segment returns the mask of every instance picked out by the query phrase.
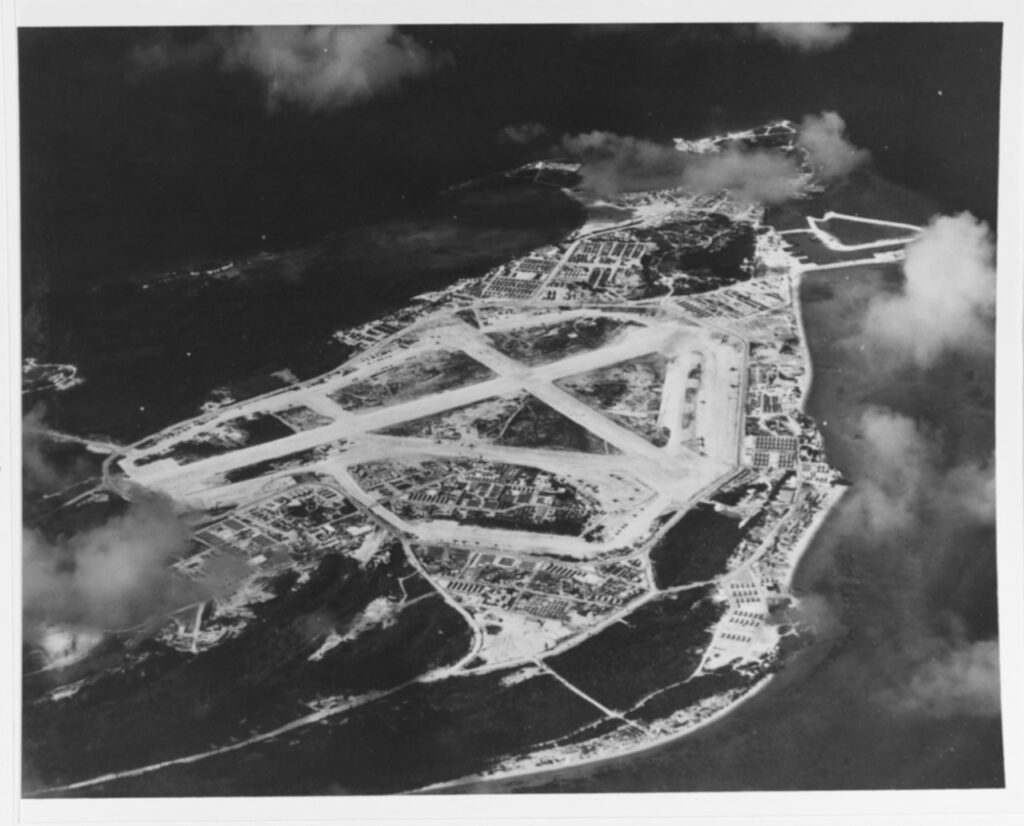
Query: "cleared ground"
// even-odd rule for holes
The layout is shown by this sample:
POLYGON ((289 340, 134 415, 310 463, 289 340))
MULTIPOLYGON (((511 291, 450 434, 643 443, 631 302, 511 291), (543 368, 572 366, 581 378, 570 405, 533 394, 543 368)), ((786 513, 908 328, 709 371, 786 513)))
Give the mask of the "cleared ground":
POLYGON ((527 392, 521 392, 491 399, 438 414, 417 419, 382 430, 382 434, 391 436, 429 438, 448 441, 467 441, 518 447, 542 448, 597 453, 614 453, 619 451, 575 422, 527 392))
POLYGON ((596 349, 610 343, 630 322, 603 316, 588 315, 569 319, 557 323, 490 333, 488 337, 493 347, 505 355, 531 365, 543 364, 562 359, 574 354, 596 349))
POLYGON ((659 424, 659 414, 662 404, 662 389, 665 383, 667 358, 659 353, 652 353, 641 357, 611 365, 590 372, 560 379, 556 384, 621 425, 633 430, 658 447, 668 444, 669 429, 659 424))
POLYGON ((387 368, 363 380, 348 384, 329 394, 330 398, 347 410, 361 410, 392 405, 451 389, 477 383, 493 376, 492 371, 461 351, 440 350, 422 355, 387 368))
POLYGON ((288 475, 303 469, 329 473, 348 497, 401 532, 420 541, 490 546, 511 552, 552 553, 587 559, 644 542, 657 518, 668 509, 689 506, 735 464, 740 391, 728 367, 742 363, 743 348, 734 340, 651 306, 638 315, 619 308, 542 310, 543 325, 536 325, 527 307, 511 308, 508 320, 491 314, 489 323, 523 339, 539 326, 566 332, 584 322, 599 333, 587 340, 592 346, 569 347, 559 358, 530 366, 497 351, 485 332, 453 316, 430 322, 429 331, 407 350, 386 346, 364 353, 356 366, 267 397, 248 401, 180 425, 145 442, 146 449, 131 451, 119 462, 126 481, 161 490, 196 508, 241 502, 288 482, 288 475), (405 520, 365 494, 348 471, 354 465, 385 459, 419 459, 476 459, 526 465, 571 478, 599 502, 601 530, 589 538, 513 530, 497 524, 462 525, 450 520, 405 520), (314 427, 259 444, 250 444, 182 466, 161 456, 171 443, 196 439, 234 419, 301 407, 314 427), (603 412, 590 403, 603 395, 610 401, 603 412), (699 388, 692 371, 701 364, 699 388))

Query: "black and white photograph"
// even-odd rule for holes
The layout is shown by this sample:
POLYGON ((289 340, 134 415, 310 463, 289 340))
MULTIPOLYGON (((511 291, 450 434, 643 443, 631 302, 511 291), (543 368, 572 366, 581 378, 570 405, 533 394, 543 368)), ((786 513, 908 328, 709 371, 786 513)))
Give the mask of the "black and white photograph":
POLYGON ((1006 107, 1008 49, 1022 45, 1006 7, 971 20, 787 22, 664 20, 485 22, 419 13, 391 20, 199 21, 37 23, 19 18, 4 64, 13 132, 11 315, 12 549, 17 790, 22 802, 149 799, 381 799, 615 795, 642 807, 645 793, 671 793, 679 816, 697 792, 892 792, 1013 790, 1007 759, 1018 753, 1007 662, 1020 663, 1020 566, 1020 409, 997 427, 1020 386, 1020 106, 1006 107))

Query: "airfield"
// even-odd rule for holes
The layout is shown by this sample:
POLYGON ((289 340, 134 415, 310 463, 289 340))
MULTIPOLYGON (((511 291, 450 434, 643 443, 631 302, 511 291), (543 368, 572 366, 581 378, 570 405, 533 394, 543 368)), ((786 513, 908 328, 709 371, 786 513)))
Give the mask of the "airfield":
POLYGON ((556 553, 586 560, 649 538, 652 522, 664 512, 684 508, 733 470, 738 461, 746 348, 741 339, 686 320, 674 306, 619 313, 613 308, 543 310, 539 317, 522 307, 481 329, 452 313, 443 313, 402 332, 403 347, 385 343, 354 366, 275 395, 250 400, 174 428, 164 437, 146 439, 146 448, 131 450, 118 462, 126 483, 163 491, 187 507, 205 509, 244 502, 272 489, 280 478, 304 471, 329 475, 343 494, 412 541, 485 545, 513 553, 556 553), (355 480, 351 469, 386 460, 415 464, 446 459, 532 467, 592 490, 590 522, 612 538, 593 543, 579 537, 460 525, 450 520, 412 520, 400 517, 355 480), (544 446, 508 446, 471 437, 448 439, 387 435, 401 425, 511 394, 526 394, 604 442, 609 452, 585 453, 544 446), (626 424, 633 410, 618 410, 618 421, 560 386, 565 379, 582 376, 577 385, 605 369, 653 354, 664 359, 664 387, 642 388, 652 395, 635 401, 659 429, 667 434, 660 447, 626 424), (254 420, 298 409, 313 411, 314 428, 186 463, 166 455, 178 445, 208 442, 240 420, 254 420), (602 319, 622 325, 597 347, 533 365, 509 357, 494 346, 494 339, 510 332, 561 337, 571 345, 574 325, 602 319), (420 395, 430 385, 416 368, 440 353, 448 358, 438 366, 453 386, 420 395), (297 456, 285 469, 242 481, 230 481, 239 470, 297 456), (687 395, 687 377, 700 364, 700 379, 687 395), (455 353, 463 375, 446 369, 455 353), (684 405, 694 412, 684 417, 684 405))

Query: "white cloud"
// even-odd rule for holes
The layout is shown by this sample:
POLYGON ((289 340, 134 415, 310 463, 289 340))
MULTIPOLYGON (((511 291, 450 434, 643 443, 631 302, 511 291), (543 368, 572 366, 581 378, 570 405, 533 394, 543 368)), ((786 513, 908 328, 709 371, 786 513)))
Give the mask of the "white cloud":
POLYGON ((162 71, 179 67, 186 68, 213 63, 226 71, 244 71, 259 79, 265 90, 268 107, 273 110, 286 103, 313 111, 340 109, 395 90, 405 82, 434 72, 451 61, 449 56, 433 52, 393 26, 269 26, 217 31, 192 41, 171 40, 165 37, 134 50, 131 56, 134 67, 141 72, 162 71))
POLYGON ((962 715, 988 717, 1000 714, 999 649, 996 640, 985 640, 972 643, 964 643, 933 654, 918 665, 903 683, 882 693, 880 698, 900 713, 938 718, 947 718, 962 715))
POLYGON ((123 515, 112 518, 100 526, 52 541, 38 530, 26 529, 23 539, 23 609, 26 619, 26 633, 31 633, 34 621, 73 623, 99 629, 130 626, 164 610, 186 604, 200 595, 199 587, 171 574, 167 566, 172 559, 188 550, 191 535, 167 500, 153 497, 131 504, 123 515))
POLYGON ((25 494, 48 493, 55 492, 70 483, 66 474, 59 471, 46 457, 43 451, 41 432, 44 428, 43 418, 45 414, 45 407, 38 405, 22 417, 22 477, 25 494))
POLYGON ((671 146, 632 136, 621 136, 611 132, 595 131, 562 137, 561 150, 582 160, 582 187, 603 196, 610 196, 620 192, 676 186, 680 184, 685 157, 671 146))
POLYGON ((544 125, 534 122, 525 122, 505 126, 499 133, 498 139, 500 143, 511 144, 524 144, 531 143, 547 135, 549 131, 544 125))
POLYGON ((911 418, 884 408, 869 408, 862 414, 858 431, 862 444, 864 476, 853 489, 849 505, 852 523, 862 533, 882 537, 901 531, 916 532, 937 518, 980 524, 993 524, 995 517, 995 488, 993 463, 967 462, 948 467, 943 463, 943 448, 940 435, 911 418))
POLYGON ((925 368, 948 351, 987 353, 993 349, 996 272, 994 268, 994 247, 988 227, 967 212, 953 216, 938 216, 908 248, 903 268, 907 280, 900 294, 882 296, 872 304, 865 320, 863 334, 865 340, 893 362, 912 362, 925 368))
POLYGON ((757 31, 762 38, 773 40, 786 47, 806 52, 829 50, 846 41, 852 33, 851 24, 831 23, 761 23, 756 25, 757 31))
MULTIPOLYGON (((885 608, 884 626, 865 631, 876 639, 870 654, 885 665, 875 671, 882 682, 871 681, 862 688, 879 704, 898 715, 946 718, 956 716, 991 716, 999 713, 999 671, 997 640, 971 641, 963 618, 948 609, 952 572, 972 571, 972 557, 982 551, 971 538, 995 525, 994 456, 985 461, 970 458, 951 463, 945 432, 883 407, 873 407, 861 414, 858 431, 857 479, 837 511, 838 522, 832 537, 863 562, 848 581, 855 590, 862 585, 869 589, 853 599, 879 599, 885 608), (868 569, 872 581, 864 581, 868 569)), ((850 621, 865 620, 854 611, 850 621)))
MULTIPOLYGON (((562 136, 561 150, 583 161, 582 186, 600 195, 610 196, 620 192, 683 186, 698 192, 729 191, 738 201, 776 203, 800 196, 809 182, 797 159, 778 150, 733 146, 718 152, 703 154, 681 153, 672 146, 645 139, 602 131, 562 136)), ((808 163, 819 180, 831 180, 841 177, 869 160, 871 154, 854 146, 845 136, 845 122, 835 111, 804 116, 797 138, 798 145, 805 150, 808 163)))
POLYGON ((846 123, 835 111, 826 111, 818 115, 806 115, 801 124, 797 140, 798 145, 805 150, 808 162, 819 178, 826 180, 842 177, 870 160, 870 153, 866 150, 855 147, 845 136, 846 123))
POLYGON ((775 151, 731 149, 718 153, 703 155, 681 153, 671 146, 644 139, 601 131, 595 131, 573 136, 564 136, 561 143, 562 150, 582 160, 582 186, 600 195, 609 196, 621 192, 684 186, 694 191, 711 192, 727 189, 740 200, 775 202, 799 195, 802 184, 799 168, 793 160, 775 151))
POLYGON ((775 151, 728 149, 720 153, 688 156, 682 180, 683 185, 692 190, 700 192, 712 192, 725 189, 740 201, 751 202, 778 203, 798 196, 803 190, 804 182, 797 164, 793 159, 775 151))

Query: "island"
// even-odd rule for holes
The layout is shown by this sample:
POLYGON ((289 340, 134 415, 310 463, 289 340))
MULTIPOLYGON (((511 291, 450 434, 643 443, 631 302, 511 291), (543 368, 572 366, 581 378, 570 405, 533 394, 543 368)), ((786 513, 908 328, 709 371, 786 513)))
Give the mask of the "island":
MULTIPOLYGON (((741 201, 727 191, 697 193, 678 188, 585 199, 590 218, 570 236, 475 277, 417 297, 406 307, 335 335, 353 354, 331 372, 256 397, 207 403, 198 415, 108 455, 102 487, 128 501, 156 494, 170 500, 192 527, 189 552, 172 561, 171 572, 195 598, 125 635, 136 664, 174 657, 175 668, 227 649, 243 652, 256 627, 290 628, 303 616, 301 644, 281 642, 267 674, 294 668, 302 688, 268 687, 286 697, 269 716, 252 710, 191 739, 120 750, 90 777, 75 777, 50 792, 117 788, 115 784, 315 731, 324 739, 329 721, 369 730, 391 708, 477 721, 484 707, 537 718, 524 732, 473 745, 464 758, 416 768, 385 783, 352 781, 355 791, 408 791, 558 767, 651 747, 714 720, 761 688, 813 631, 794 619, 793 574, 810 540, 847 485, 828 459, 817 423, 803 412, 813 373, 800 313, 799 284, 804 272, 900 259, 919 227, 831 211, 806 219, 806 227, 780 229, 765 219, 766 205, 741 201)), ((680 152, 714 152, 734 141, 799 153, 793 123, 780 121, 743 132, 676 144, 680 152)), ((55 625, 44 668, 65 668, 102 644, 102 635, 55 625)), ((581 195, 571 186, 580 163, 560 159, 529 164, 506 174, 581 195)), ((44 701, 57 705, 102 689, 103 672, 52 690, 44 701)))

